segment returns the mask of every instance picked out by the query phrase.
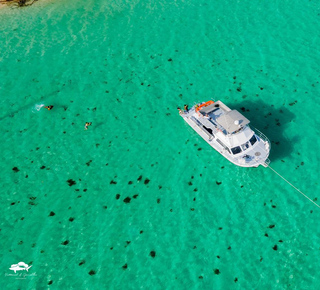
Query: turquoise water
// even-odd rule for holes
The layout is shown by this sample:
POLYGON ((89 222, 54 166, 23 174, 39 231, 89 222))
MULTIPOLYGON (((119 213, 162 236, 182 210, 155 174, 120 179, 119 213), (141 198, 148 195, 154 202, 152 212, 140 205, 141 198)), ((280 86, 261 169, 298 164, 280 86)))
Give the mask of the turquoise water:
POLYGON ((228 162, 203 141, 179 116, 175 107, 211 99, 221 100, 231 107, 242 111, 252 124, 268 136, 272 143, 271 166, 311 198, 320 198, 318 178, 319 117, 319 29, 320 5, 313 1, 198 1, 192 0, 162 1, 39 1, 30 7, 19 9, 4 8, 0 10, 0 94, 2 133, 0 170, 2 189, 1 199, 0 242, 1 252, 0 289, 320 289, 319 209, 267 168, 240 168, 228 162), (24 279, 18 279, 8 267, 22 261, 32 266, 24 279), (40 104, 54 105, 53 110, 37 109, 40 104), (84 130, 84 122, 93 122, 88 131, 84 130))

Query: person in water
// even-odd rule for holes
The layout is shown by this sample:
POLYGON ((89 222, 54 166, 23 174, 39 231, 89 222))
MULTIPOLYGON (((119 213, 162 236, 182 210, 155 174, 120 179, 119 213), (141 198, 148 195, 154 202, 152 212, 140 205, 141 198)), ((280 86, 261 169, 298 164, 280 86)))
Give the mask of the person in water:
POLYGON ((91 126, 92 122, 86 122, 85 125, 85 130, 89 129, 88 128, 88 126, 91 126))
POLYGON ((45 106, 43 107, 47 109, 50 110, 55 106, 52 105, 48 105, 50 106, 45 106))

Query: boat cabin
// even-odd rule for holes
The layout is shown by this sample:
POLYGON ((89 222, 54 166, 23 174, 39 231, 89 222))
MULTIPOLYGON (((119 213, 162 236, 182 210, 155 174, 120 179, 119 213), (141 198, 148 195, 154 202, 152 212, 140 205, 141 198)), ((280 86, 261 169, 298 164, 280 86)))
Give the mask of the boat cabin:
POLYGON ((253 132, 248 125, 250 122, 248 119, 236 110, 231 110, 224 104, 218 101, 214 104, 212 100, 199 106, 196 110, 200 116, 199 121, 203 124, 205 129, 210 133, 217 138, 217 142, 223 147, 231 154, 235 155, 247 150, 251 146, 255 144, 257 140, 253 132))

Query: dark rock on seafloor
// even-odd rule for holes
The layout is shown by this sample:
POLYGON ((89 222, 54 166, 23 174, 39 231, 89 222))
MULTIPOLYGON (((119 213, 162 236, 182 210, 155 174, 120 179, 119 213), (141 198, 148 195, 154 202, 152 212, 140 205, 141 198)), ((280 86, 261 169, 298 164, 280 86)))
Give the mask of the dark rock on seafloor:
POLYGON ((130 197, 126 197, 123 201, 126 203, 130 203, 131 199, 130 197))
POLYGON ((76 184, 76 182, 74 180, 70 179, 68 179, 67 182, 70 187, 76 184))
POLYGON ((218 275, 221 273, 219 269, 215 269, 214 272, 217 276, 218 275))
POLYGON ((144 184, 147 185, 150 181, 147 177, 144 181, 144 184))
POLYGON ((150 256, 154 258, 156 256, 156 252, 155 251, 151 251, 150 254, 150 256))

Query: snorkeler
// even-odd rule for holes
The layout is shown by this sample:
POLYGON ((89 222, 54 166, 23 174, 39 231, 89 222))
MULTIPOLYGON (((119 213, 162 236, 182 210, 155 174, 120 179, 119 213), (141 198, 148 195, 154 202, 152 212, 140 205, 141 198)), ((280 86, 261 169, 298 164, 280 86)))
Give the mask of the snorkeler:
POLYGON ((91 122, 86 122, 85 125, 85 130, 89 129, 88 128, 88 126, 89 126, 93 123, 91 122))
POLYGON ((47 109, 50 110, 55 106, 50 105, 49 106, 45 106, 43 107, 47 109))

